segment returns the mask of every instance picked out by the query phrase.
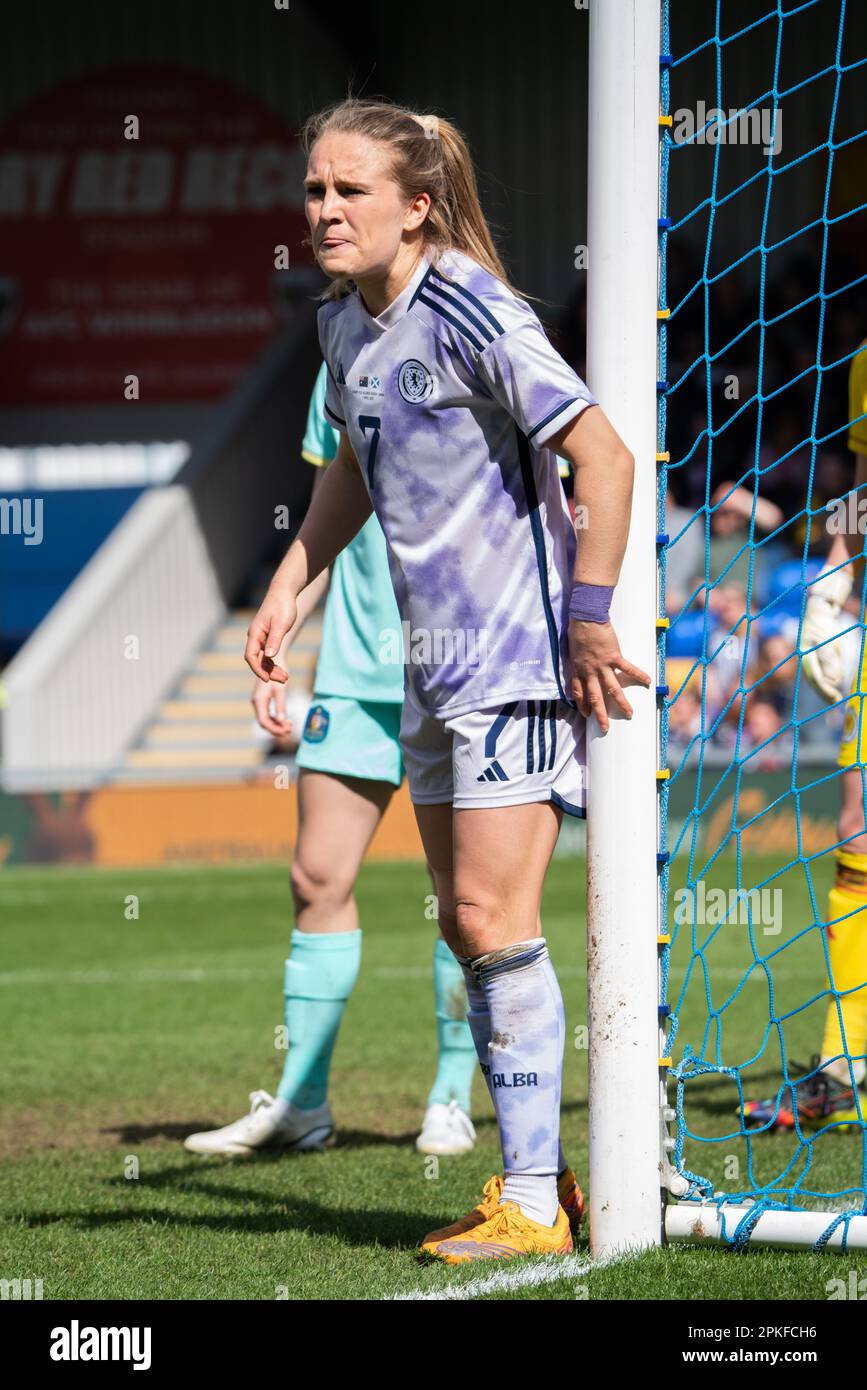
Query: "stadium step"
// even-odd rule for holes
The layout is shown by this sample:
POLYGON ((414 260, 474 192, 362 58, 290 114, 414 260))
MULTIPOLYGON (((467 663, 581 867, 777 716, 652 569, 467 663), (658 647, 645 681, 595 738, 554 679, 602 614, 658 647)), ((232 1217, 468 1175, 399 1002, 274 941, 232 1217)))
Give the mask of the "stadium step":
POLYGON ((178 695, 181 700, 205 698, 209 700, 223 699, 228 700, 243 698, 249 700, 253 687, 253 677, 246 667, 243 672, 236 674, 210 673, 186 676, 179 687, 178 695))
MULTIPOLYGON (((236 649, 224 650, 211 648, 200 653, 195 669, 197 673, 213 673, 236 672, 245 673, 248 681, 252 679, 241 652, 236 649)), ((306 672, 315 668, 318 653, 318 649, 307 650, 292 648, 286 657, 286 672, 306 672)))
MULTIPOLYGON (((239 624, 233 623, 222 626, 216 634, 212 644, 215 649, 242 655, 246 644, 248 624, 239 624)), ((293 652, 318 653, 321 637, 321 626, 314 627, 311 620, 304 628, 291 648, 293 652)))
POLYGON ((128 755, 126 767, 133 769, 171 769, 175 770, 211 768, 247 770, 262 763, 261 749, 252 745, 246 748, 162 749, 135 749, 128 755))
MULTIPOLYGON (((224 724, 229 720, 235 720, 246 724, 252 716, 252 708, 248 691, 248 699, 196 699, 168 700, 163 703, 160 713, 162 720, 170 722, 181 722, 200 721, 204 723, 220 722, 224 724)), ((246 683, 252 690, 252 681, 246 683)))
MULTIPOLYGON (((130 749, 113 776, 115 782, 206 780, 212 777, 245 778, 268 761, 273 746, 269 737, 256 728, 251 699, 256 681, 243 659, 247 629, 255 611, 251 608, 231 610, 213 633, 208 643, 192 656, 189 668, 170 695, 160 702, 134 748, 130 749)), ((286 658, 291 689, 310 695, 322 632, 321 612, 314 612, 286 658)))
POLYGON ((145 734, 146 746, 150 748, 166 745, 196 747, 205 745, 218 746, 244 746, 249 742, 250 722, 254 713, 250 707, 244 718, 231 722, 220 722, 205 719, 201 722, 155 723, 145 734))

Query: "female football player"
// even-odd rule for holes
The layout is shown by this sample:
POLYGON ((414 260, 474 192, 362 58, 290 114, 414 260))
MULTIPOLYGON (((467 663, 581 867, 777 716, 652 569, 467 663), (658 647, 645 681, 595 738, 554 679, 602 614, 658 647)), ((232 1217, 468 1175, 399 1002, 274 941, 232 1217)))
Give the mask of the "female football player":
POLYGON ((584 385, 549 343, 535 313, 508 283, 480 206, 473 167, 464 139, 452 124, 389 104, 350 99, 312 117, 304 128, 306 209, 315 256, 332 281, 318 315, 320 343, 329 370, 325 413, 342 434, 338 452, 249 630, 246 659, 260 680, 287 679, 276 663, 282 639, 296 620, 298 597, 375 511, 386 535, 393 582, 408 649, 401 745, 424 850, 437 887, 440 929, 465 970, 473 1035, 496 1112, 505 1168, 470 1215, 423 1240, 422 1251, 449 1262, 571 1250, 569 1218, 558 1199, 565 1162, 558 1140, 565 1021, 562 999, 540 926, 541 892, 563 813, 586 814, 585 721, 591 710, 608 730, 607 694, 631 718, 623 685, 651 683, 649 676, 623 657, 607 614, 628 533, 634 460, 584 385), (575 499, 587 523, 579 551, 558 475, 557 453, 575 468, 575 499))
MULTIPOLYGON (((382 531, 373 516, 335 562, 329 585, 327 571, 303 591, 295 624, 283 644, 282 658, 327 588, 328 592, 313 698, 298 751, 298 835, 291 875, 295 920, 284 978, 285 1024, 288 1049, 276 1097, 263 1090, 252 1091, 250 1114, 222 1128, 189 1135, 184 1144, 191 1152, 248 1156, 277 1147, 291 1152, 320 1147, 334 1136, 334 1119, 327 1096, 331 1061, 345 1008, 359 973, 362 944, 354 888, 365 852, 404 773, 398 736, 404 686, 401 634, 382 531), (381 660, 388 637, 391 662, 381 660)), ((466 1017, 467 1003, 462 970, 441 936, 434 948, 433 974, 439 1063, 416 1146, 422 1152, 449 1156, 471 1150, 476 1138, 470 1115, 470 1095, 476 1055, 466 1017)), ((323 363, 311 398, 301 455, 318 469, 314 493, 337 449, 339 434, 323 415, 327 372, 323 363)), ((253 699, 258 724, 277 738, 287 732, 285 683, 256 681, 253 699)))

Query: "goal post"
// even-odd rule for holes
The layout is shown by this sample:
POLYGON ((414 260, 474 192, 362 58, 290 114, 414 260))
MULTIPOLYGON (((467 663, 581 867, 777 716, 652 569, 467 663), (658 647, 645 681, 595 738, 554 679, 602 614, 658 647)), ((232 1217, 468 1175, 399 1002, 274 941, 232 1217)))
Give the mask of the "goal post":
POLYGON ((624 656, 651 674, 651 689, 626 688, 635 716, 628 722, 612 708, 609 735, 588 719, 587 919, 590 1241, 593 1257, 609 1257, 674 1241, 838 1250, 867 1249, 867 1099, 856 1099, 853 1117, 803 1134, 798 1121, 787 1131, 794 1151, 781 1157, 776 1114, 757 1127, 744 1106, 754 1084, 791 1099, 804 1076, 790 1060, 815 1032, 816 1007, 839 997, 826 947, 835 918, 817 904, 809 871, 839 845, 806 855, 801 844, 801 803, 826 776, 799 765, 799 729, 828 711, 799 716, 804 608, 814 574, 806 562, 811 526, 821 526, 822 506, 811 501, 817 452, 846 435, 846 415, 829 423, 819 410, 823 382, 861 351, 856 338, 843 356, 822 341, 828 306, 867 277, 833 286, 828 250, 832 231, 867 208, 856 185, 849 212, 831 203, 833 161, 867 133, 835 130, 844 80, 865 78, 867 55, 844 48, 845 0, 841 0, 831 62, 820 55, 816 31, 787 44, 816 65, 815 78, 792 77, 782 61, 784 24, 808 13, 818 0, 785 10, 772 6, 741 28, 723 29, 725 5, 709 7, 708 28, 682 60, 707 57, 717 91, 689 91, 697 114, 716 96, 716 116, 696 115, 688 143, 714 146, 710 185, 684 183, 695 204, 668 217, 672 137, 670 20, 688 0, 594 0, 589 12, 587 385, 636 458, 630 533, 610 615, 624 656), (752 693, 746 665, 762 638, 761 620, 794 592, 787 659, 796 667, 790 785, 778 799, 791 798, 797 856, 775 867, 767 881, 785 880, 787 919, 766 942, 750 911, 746 927, 684 926, 669 902, 671 871, 680 850, 694 909, 712 871, 733 883, 738 902, 760 890, 748 888, 751 811, 737 800, 756 768, 741 748, 741 730, 752 693), (796 452, 771 436, 764 405, 785 390, 794 419, 807 369, 773 390, 763 376, 768 353, 785 359, 786 336, 798 333, 796 312, 818 304, 814 402, 800 449, 809 462, 804 544, 795 579, 781 595, 752 584, 761 562, 766 577, 786 568, 787 515, 777 550, 759 551, 755 508, 776 466, 796 452), (744 646, 740 675, 729 679, 741 711, 733 750, 717 748, 723 775, 700 779, 719 718, 706 714, 706 693, 718 676, 724 643, 708 640, 713 591, 723 582, 711 564, 711 521, 719 478, 742 476, 741 491, 753 492, 744 616, 732 625, 744 646), (703 578, 680 610, 666 617, 667 491, 672 473, 685 462, 703 472, 700 528, 704 543, 703 578), (671 757, 669 713, 695 671, 701 688, 695 803, 689 813, 691 844, 669 831, 670 790, 688 762, 671 757), (762 101, 772 119, 763 166, 747 178, 736 162, 734 184, 718 182, 724 128, 747 132, 762 101), (815 233, 815 281, 808 298, 782 310, 765 292, 773 274, 786 275, 786 247, 799 235, 815 233), (668 383, 669 333, 695 291, 704 316, 704 353, 668 383), (668 632, 691 607, 702 614, 693 668, 677 691, 666 685, 668 632), (754 261, 755 324, 711 323, 717 283, 730 291, 754 261), (797 101, 803 98, 828 121, 825 141, 816 145, 806 120, 807 144, 777 161, 781 101, 791 100, 789 127, 799 134, 797 101), (819 154, 827 155, 827 172, 780 195, 784 214, 802 218, 801 230, 780 229, 769 213, 776 180, 819 154), (682 457, 669 459, 666 428, 681 407, 680 390, 695 371, 708 417, 677 431, 682 457), (731 360, 741 361, 754 396, 725 415, 716 383, 731 360), (678 305, 668 303, 667 270, 682 245, 701 269, 678 305), (852 1152, 837 1147, 823 1187, 807 1183, 818 1149, 845 1142, 852 1135, 852 1152), (750 246, 734 248, 713 224, 732 210, 750 246), (755 99, 726 113, 722 97, 746 75, 755 99), (717 789, 731 772, 736 789, 731 815, 718 816, 717 789), (732 200, 751 188, 762 190, 764 212, 744 212, 732 200), (765 55, 745 69, 733 46, 741 40, 765 55), (752 467, 726 431, 741 418, 752 467), (733 1164, 713 1147, 744 1150, 745 1172, 733 1164), (820 214, 815 218, 803 202, 812 187, 819 188, 820 214), (688 1120, 697 1095, 706 1105, 698 1131, 688 1120), (715 840, 703 846, 701 818, 714 820, 715 840), (710 209, 703 248, 696 212, 710 209), (803 868, 809 881, 809 903, 796 875, 803 868), (718 347, 720 330, 734 335, 718 347))
MULTIPOLYGON (((613 714, 609 733, 603 736, 594 717, 588 721, 587 905, 589 1064, 589 1207, 591 1250, 597 1257, 661 1242, 660 1107, 657 916, 658 912, 656 747, 657 699, 653 684, 649 692, 633 686, 626 691, 635 712, 631 721, 613 714)), ((657 588, 655 543, 656 487, 657 222, 659 203, 659 0, 607 0, 589 6, 587 382, 636 459, 630 536, 610 614, 624 655, 656 678, 657 588)))

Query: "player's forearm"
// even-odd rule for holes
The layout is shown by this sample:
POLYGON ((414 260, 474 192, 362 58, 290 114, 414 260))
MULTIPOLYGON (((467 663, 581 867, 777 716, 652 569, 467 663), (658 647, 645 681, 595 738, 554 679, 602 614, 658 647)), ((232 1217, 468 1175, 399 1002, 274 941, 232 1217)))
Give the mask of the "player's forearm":
POLYGON ((548 440, 549 447, 571 464, 574 471, 574 499, 578 546, 574 579, 577 583, 609 587, 617 584, 627 541, 633 492, 634 458, 599 406, 591 406, 548 440))
POLYGON ((328 468, 316 492, 301 528, 272 579, 271 589, 280 589, 297 596, 323 572, 358 533, 372 512, 372 505, 358 468, 347 447, 341 449, 328 468))
MULTIPOLYGON (((312 612, 324 597, 328 590, 330 579, 330 570, 326 569, 306 586, 297 598, 297 615, 296 620, 283 642, 280 660, 280 664, 285 664, 283 657, 295 640, 312 612)), ((311 500, 316 497, 327 474, 327 467, 318 467, 316 471, 311 500)))
POLYGON ((627 542, 632 502, 634 470, 634 461, 627 449, 612 449, 594 459, 594 464, 575 470, 574 495, 577 535, 577 548, 574 578, 577 583, 613 586, 617 584, 627 542))
POLYGON ((280 661, 282 665, 282 656, 285 652, 294 642, 311 614, 321 601, 327 592, 330 580, 330 572, 326 569, 304 588, 297 598, 297 616, 295 622, 284 640, 280 661))

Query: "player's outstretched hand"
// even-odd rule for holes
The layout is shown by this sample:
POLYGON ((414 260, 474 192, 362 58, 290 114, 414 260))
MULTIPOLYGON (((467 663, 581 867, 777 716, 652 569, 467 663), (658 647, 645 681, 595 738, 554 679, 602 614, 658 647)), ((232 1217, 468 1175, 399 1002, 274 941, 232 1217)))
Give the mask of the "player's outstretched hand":
POLYGON ((288 680, 287 672, 276 663, 283 641, 295 622, 297 614, 297 604, 294 597, 284 592, 269 590, 249 628, 245 652, 245 660, 259 680, 266 682, 275 681, 284 685, 288 680))
POLYGON ((572 696, 582 714, 588 717, 591 711, 595 714, 603 733, 607 732, 610 723, 605 697, 609 694, 627 718, 632 718, 633 710, 624 692, 624 687, 631 685, 650 686, 651 676, 622 656, 616 634, 611 624, 577 620, 571 620, 569 627, 569 646, 572 674, 572 696))

